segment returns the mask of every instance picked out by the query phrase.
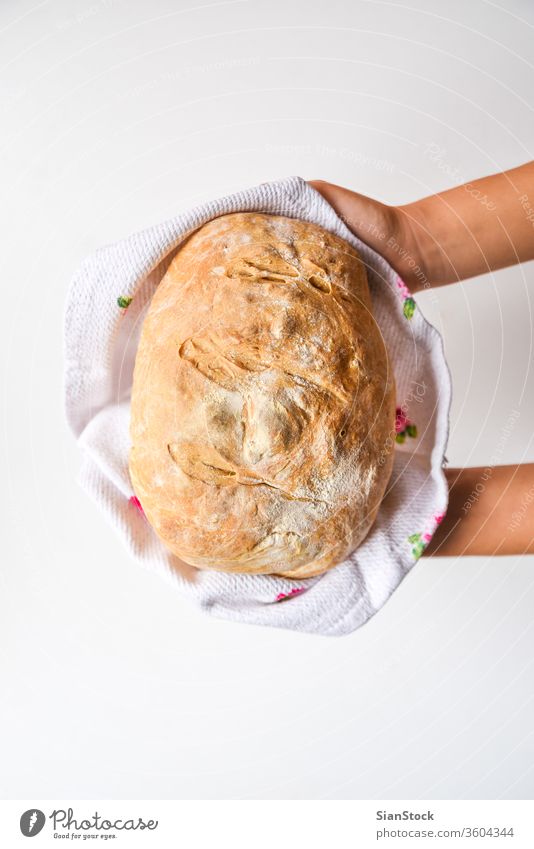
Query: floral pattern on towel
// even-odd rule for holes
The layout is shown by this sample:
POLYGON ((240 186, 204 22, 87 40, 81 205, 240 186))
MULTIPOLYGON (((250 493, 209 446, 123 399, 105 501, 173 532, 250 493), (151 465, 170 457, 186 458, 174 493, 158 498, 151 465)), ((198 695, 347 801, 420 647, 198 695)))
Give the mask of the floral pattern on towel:
POLYGON ((405 412, 402 407, 397 407, 396 409, 395 430, 397 443, 405 443, 406 437, 415 438, 417 437, 417 427, 413 422, 409 420, 405 412))
POLYGON ((416 303, 411 294, 411 293, 404 282, 400 277, 397 277, 397 286, 403 299, 403 314, 407 319, 411 319, 415 313, 416 303))
POLYGON ((442 521, 446 513, 437 513, 433 516, 430 528, 422 532, 417 532, 412 534, 408 537, 408 541, 412 546, 412 555, 417 561, 420 557, 431 540, 437 528, 442 521))
POLYGON ((129 498, 130 505, 131 503, 138 511, 142 516, 146 518, 144 511, 140 502, 136 495, 134 495, 129 498))
POLYGON ((295 588, 291 590, 287 593, 279 593, 276 597, 275 601, 278 602, 282 601, 282 600, 297 596, 305 592, 306 588, 301 587, 299 588, 295 588))

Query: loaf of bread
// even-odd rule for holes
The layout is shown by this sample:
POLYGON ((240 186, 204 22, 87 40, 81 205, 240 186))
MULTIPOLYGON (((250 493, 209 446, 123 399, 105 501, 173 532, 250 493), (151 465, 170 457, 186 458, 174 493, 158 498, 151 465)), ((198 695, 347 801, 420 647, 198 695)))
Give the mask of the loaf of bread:
POLYGON ((392 470, 395 405, 393 375, 381 334, 373 317, 365 267, 354 247, 312 223, 268 214, 237 213, 216 218, 197 230, 178 250, 151 301, 144 323, 136 359, 131 404, 131 437, 130 472, 134 490, 153 529, 173 554, 200 568, 301 578, 318 575, 345 559, 365 538, 375 518, 392 470))

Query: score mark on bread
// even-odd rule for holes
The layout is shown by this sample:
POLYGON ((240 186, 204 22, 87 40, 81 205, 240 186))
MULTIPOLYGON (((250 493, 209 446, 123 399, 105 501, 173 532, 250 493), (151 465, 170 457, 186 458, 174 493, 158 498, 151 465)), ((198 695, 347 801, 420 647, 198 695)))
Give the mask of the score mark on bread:
POLYGON ((283 497, 293 500, 314 502, 319 500, 310 496, 300 495, 287 491, 274 480, 269 480, 256 474, 251 470, 245 467, 235 467, 209 446, 200 446, 195 443, 189 444, 168 444, 168 451, 173 460, 187 476, 213 486, 266 486, 277 490, 283 497))

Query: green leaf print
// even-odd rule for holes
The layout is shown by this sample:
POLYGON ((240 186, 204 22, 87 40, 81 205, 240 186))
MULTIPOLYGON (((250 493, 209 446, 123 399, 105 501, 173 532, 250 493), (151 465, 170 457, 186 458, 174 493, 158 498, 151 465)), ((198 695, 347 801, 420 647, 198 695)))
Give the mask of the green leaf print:
POLYGON ((404 300, 403 309, 404 316, 408 319, 412 318, 414 314, 416 306, 416 303, 414 299, 409 297, 404 300))
POLYGON ((412 554, 415 559, 418 559, 423 553, 427 543, 421 538, 421 532, 416 533, 412 534, 408 537, 408 541, 412 544, 412 554))

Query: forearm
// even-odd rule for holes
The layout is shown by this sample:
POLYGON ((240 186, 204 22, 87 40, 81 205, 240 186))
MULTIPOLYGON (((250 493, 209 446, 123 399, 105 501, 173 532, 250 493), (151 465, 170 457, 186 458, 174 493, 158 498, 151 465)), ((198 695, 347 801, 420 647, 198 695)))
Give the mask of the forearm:
POLYGON ((534 464, 524 464, 483 468, 447 469, 446 474, 449 486, 449 507, 446 515, 423 554, 429 556, 500 555, 534 554, 534 464))
POLYGON ((401 230, 409 234, 407 241, 413 238, 421 256, 425 256, 431 285, 441 285, 475 276, 493 270, 534 259, 534 161, 512 170, 483 178, 396 208, 401 220, 401 230))

